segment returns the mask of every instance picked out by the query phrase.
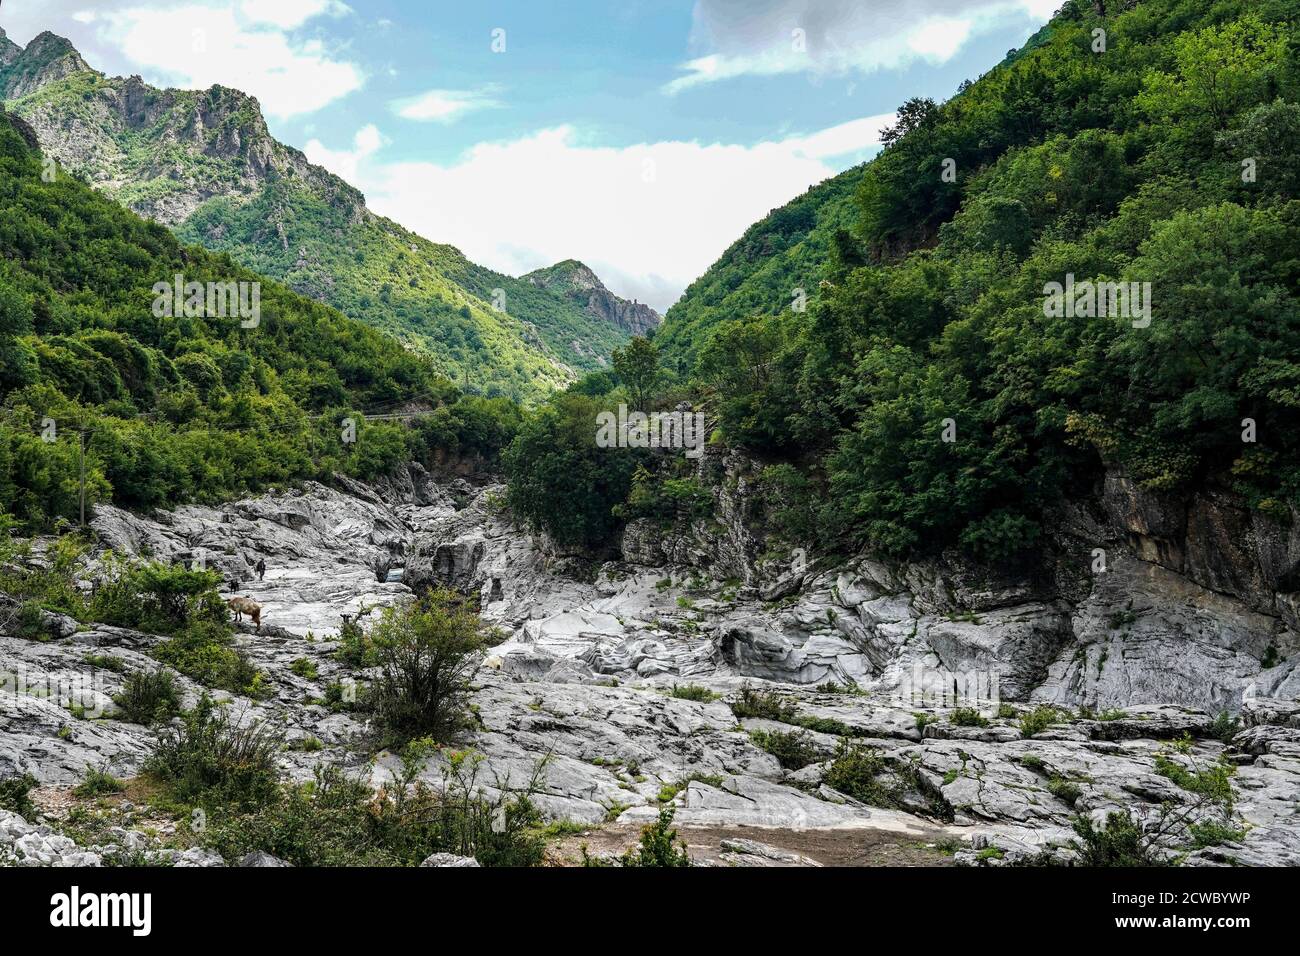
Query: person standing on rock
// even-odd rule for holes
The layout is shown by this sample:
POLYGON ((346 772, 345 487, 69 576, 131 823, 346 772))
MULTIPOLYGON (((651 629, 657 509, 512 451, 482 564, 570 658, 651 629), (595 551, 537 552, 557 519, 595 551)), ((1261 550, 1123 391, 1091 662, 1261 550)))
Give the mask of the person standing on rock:
POLYGON ((262 582, 266 569, 266 565, 264 559, 260 558, 259 559, 255 567, 258 578, 258 582, 262 582))

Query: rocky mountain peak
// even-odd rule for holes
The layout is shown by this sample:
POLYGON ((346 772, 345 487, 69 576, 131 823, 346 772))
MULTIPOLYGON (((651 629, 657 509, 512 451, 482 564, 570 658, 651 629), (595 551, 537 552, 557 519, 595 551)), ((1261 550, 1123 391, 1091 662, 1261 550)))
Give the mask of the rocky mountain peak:
MULTIPOLYGON (((30 56, 57 57, 71 54, 80 59, 80 55, 72 43, 66 38, 49 31, 43 31, 34 38, 25 49, 25 53, 30 56)), ((84 68, 89 69, 89 65, 84 68)))
POLYGON ((578 260, 570 259, 528 274, 525 278, 534 284, 561 294, 598 290, 605 291, 605 286, 593 270, 578 260))
POLYGON ((46 85, 76 73, 93 71, 69 40, 46 30, 33 39, 26 48, 20 50, 6 36, 0 44, 0 98, 17 99, 36 91, 46 85))
POLYGON ((528 274, 523 277, 528 282, 583 304, 589 313, 634 335, 644 335, 662 324, 662 317, 648 305, 622 298, 611 292, 592 269, 578 260, 570 259, 528 274))
POLYGON ((22 48, 9 39, 3 28, 0 28, 0 70, 4 69, 22 54, 22 48))

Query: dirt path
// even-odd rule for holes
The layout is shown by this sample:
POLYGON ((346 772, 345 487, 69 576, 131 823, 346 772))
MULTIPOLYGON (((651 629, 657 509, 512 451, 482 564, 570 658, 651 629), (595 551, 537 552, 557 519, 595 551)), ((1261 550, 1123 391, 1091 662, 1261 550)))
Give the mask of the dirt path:
MULTIPOLYGON (((953 860, 936 845, 941 835, 926 839, 890 831, 868 829, 806 830, 799 831, 743 827, 702 827, 682 826, 676 828, 691 857, 698 862, 722 862, 721 841, 735 839, 753 841, 808 858, 828 867, 883 866, 951 866, 953 860)), ((620 854, 638 842, 643 827, 631 824, 611 824, 563 837, 553 843, 547 857, 555 866, 580 865, 584 844, 591 855, 620 854)))

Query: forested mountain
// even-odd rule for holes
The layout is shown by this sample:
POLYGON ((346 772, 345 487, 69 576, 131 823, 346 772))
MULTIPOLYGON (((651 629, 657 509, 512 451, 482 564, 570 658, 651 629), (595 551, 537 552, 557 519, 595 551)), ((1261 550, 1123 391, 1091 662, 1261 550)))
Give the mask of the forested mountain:
MULTIPOLYGON (((1020 558, 1037 550, 1057 503, 1095 494, 1106 471, 1121 473, 1145 489, 1177 494, 1223 491, 1286 527, 1300 505, 1300 209, 1294 158, 1300 151, 1300 5, 1293 0, 1146 0, 1116 5, 1071 0, 1031 42, 944 103, 909 100, 880 157, 807 193, 750 229, 669 313, 655 343, 720 423, 719 437, 770 463, 765 483, 772 520, 789 538, 830 548, 907 555, 958 547, 990 562, 1020 558), (1052 307, 1052 290, 1092 282, 1125 283, 1129 308, 1052 307)), ((655 500, 644 482, 632 495, 655 500)))
POLYGON ((256 99, 223 86, 201 91, 158 90, 135 78, 111 78, 90 69, 66 40, 45 32, 21 52, 7 39, 0 55, 0 96, 36 130, 44 149, 70 171, 141 214, 170 227, 185 241, 230 254, 239 262, 388 333, 431 357, 440 372, 478 393, 527 400, 567 384, 582 372, 604 368, 614 349, 629 339, 628 331, 569 298, 472 264, 454 247, 433 243, 368 210, 362 193, 270 136, 256 99))
POLYGON ((653 332, 662 324, 662 317, 649 305, 624 299, 611 292, 588 266, 575 260, 567 260, 527 274, 523 279, 537 286, 570 299, 580 305, 601 322, 615 325, 632 335, 645 336, 653 332))
POLYGON ((35 135, 21 120, 0 112, 0 510, 32 528, 79 515, 79 432, 85 430, 87 504, 108 499, 127 506, 151 507, 193 499, 220 501, 252 489, 338 471, 372 477, 435 449, 490 451, 508 439, 517 412, 507 400, 464 397, 429 362, 367 326, 268 280, 261 285, 259 322, 248 328, 238 318, 159 316, 154 286, 182 274, 187 282, 259 282, 260 278, 222 255, 183 245, 163 226, 142 219, 66 174, 51 173, 34 147, 35 135), (406 408, 441 409, 414 429, 391 423, 366 424, 358 413, 406 408), (357 432, 344 438, 349 417, 357 432))
POLYGON ((678 302, 671 307, 656 341, 664 351, 665 361, 680 373, 688 374, 700 344, 715 324, 738 315, 774 315, 790 309, 800 288, 810 299, 816 296, 826 267, 839 249, 852 250, 854 243, 850 233, 856 220, 854 194, 866 167, 860 165, 816 186, 748 229, 705 274, 691 284, 678 302))

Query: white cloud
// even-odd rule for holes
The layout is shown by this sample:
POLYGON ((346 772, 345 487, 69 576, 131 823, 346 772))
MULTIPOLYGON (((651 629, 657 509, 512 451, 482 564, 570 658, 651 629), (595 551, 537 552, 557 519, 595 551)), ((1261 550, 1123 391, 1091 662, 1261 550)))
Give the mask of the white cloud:
POLYGON ((926 21, 908 36, 908 46, 914 52, 930 60, 942 63, 952 58, 970 37, 974 23, 970 19, 939 18, 926 21))
POLYGON ((833 74, 903 68, 920 59, 936 64, 948 61, 973 37, 1002 25, 1030 18, 1044 23, 1065 0, 756 0, 695 0, 691 46, 702 54, 681 65, 682 75, 666 84, 663 91, 673 95, 695 86, 749 75, 766 76, 807 72, 833 74))
POLYGON ((756 220, 878 147, 880 131, 896 119, 890 114, 857 120, 813 133, 749 146, 672 141, 613 147, 593 145, 571 125, 548 129, 515 140, 477 145, 454 163, 383 162, 358 138, 352 150, 334 152, 313 141, 306 155, 338 171, 355 170, 354 183, 364 190, 372 208, 431 239, 456 245, 472 259, 515 276, 567 258, 578 258, 596 270, 614 291, 664 309, 756 220))
POLYGON ((369 124, 355 133, 352 150, 330 150, 316 138, 308 142, 304 151, 310 161, 325 168, 353 184, 358 181, 360 164, 376 153, 388 142, 374 124, 369 124))
POLYGON ((450 123, 468 113, 484 109, 496 108, 502 105, 493 95, 495 89, 471 90, 465 91, 441 89, 434 89, 415 97, 395 101, 389 106, 399 117, 416 121, 450 123))
POLYGON ((102 0, 92 6, 87 0, 49 0, 20 9, 11 20, 6 6, 6 20, 19 43, 40 30, 74 27, 72 39, 95 66, 105 63, 139 72, 151 83, 195 89, 219 84, 239 89, 257 97, 269 116, 281 118, 311 113, 361 87, 364 79, 361 69, 316 38, 297 33, 322 18, 337 18, 351 12, 340 0, 144 0, 102 0))
POLYGON ((337 0, 270 0, 239 0, 238 6, 242 16, 251 22, 271 25, 284 30, 290 30, 300 27, 307 21, 320 15, 341 16, 349 12, 349 8, 337 0))

